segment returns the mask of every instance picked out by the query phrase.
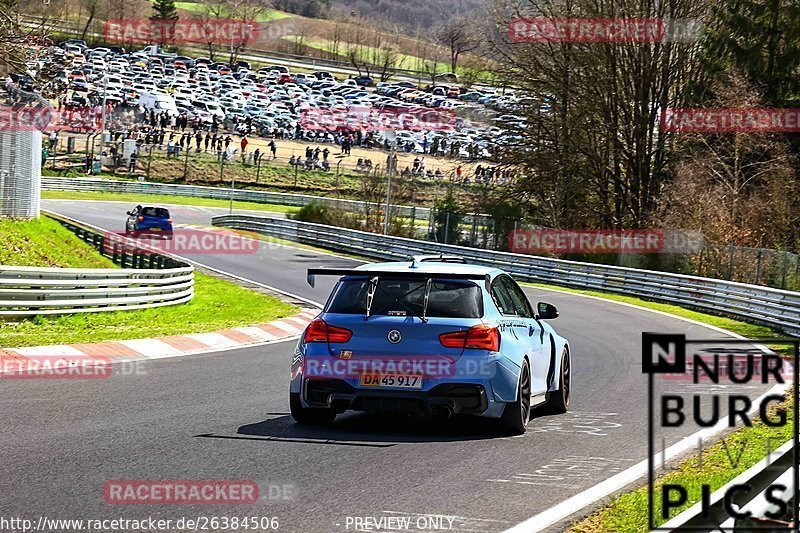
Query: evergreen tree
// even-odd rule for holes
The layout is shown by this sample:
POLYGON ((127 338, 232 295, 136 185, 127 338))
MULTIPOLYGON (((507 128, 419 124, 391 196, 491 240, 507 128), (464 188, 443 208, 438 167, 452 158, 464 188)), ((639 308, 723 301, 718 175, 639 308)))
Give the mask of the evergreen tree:
POLYGON ((797 80, 797 70, 800 65, 800 4, 792 0, 718 0, 711 6, 713 22, 708 31, 704 59, 711 77, 717 79, 725 73, 734 70, 742 71, 752 84, 760 88, 770 105, 782 105, 798 93, 797 80))
POLYGON ((174 0, 154 0, 152 7, 155 13, 151 16, 151 20, 156 21, 173 21, 178 20, 179 17, 177 11, 174 0))

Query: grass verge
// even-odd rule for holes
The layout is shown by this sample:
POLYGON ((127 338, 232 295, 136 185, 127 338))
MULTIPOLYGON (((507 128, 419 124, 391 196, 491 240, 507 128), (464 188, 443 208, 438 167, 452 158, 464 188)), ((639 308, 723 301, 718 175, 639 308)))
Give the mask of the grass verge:
MULTIPOLYGON (((195 297, 190 303, 149 309, 54 316, 41 315, 16 322, 0 322, 0 336, 2 347, 18 347, 85 342, 96 342, 204 332, 269 321, 297 313, 299 308, 271 296, 250 290, 231 283, 195 272, 195 297)), ((81 241, 55 221, 45 218, 31 221, 0 220, 0 232, 5 238, 7 245, 0 250, 0 263, 8 265, 86 268, 117 268, 112 262, 81 241)))
MULTIPOLYGON (((149 203, 154 203, 206 207, 229 208, 229 201, 225 200, 153 194, 143 195, 139 194, 96 192, 42 190, 42 199, 88 200, 107 201, 128 201, 132 203, 141 203, 145 197, 149 203)), ((298 207, 273 204, 266 204, 236 200, 234 204, 234 209, 243 209, 279 213, 293 213, 299 211, 298 207)))
MULTIPOLYGON (((703 484, 710 485, 712 493, 763 459, 769 450, 773 451, 792 437, 792 422, 782 427, 769 427, 758 418, 751 426, 744 427, 728 435, 702 452, 702 462, 698 465, 698 457, 694 456, 681 462, 675 469, 657 478, 654 484, 655 508, 659 509, 661 505, 660 487, 667 483, 680 485, 687 489, 689 502, 673 511, 669 518, 676 516, 700 500, 703 484)), ((608 504, 568 529, 572 533, 594 533, 647 532, 648 508, 648 497, 647 486, 643 486, 615 498, 608 504)), ((794 407, 788 400, 779 405, 773 405, 771 418, 778 409, 785 411, 787 420, 791 420, 794 407)), ((654 518, 657 526, 666 522, 657 512, 654 518)))

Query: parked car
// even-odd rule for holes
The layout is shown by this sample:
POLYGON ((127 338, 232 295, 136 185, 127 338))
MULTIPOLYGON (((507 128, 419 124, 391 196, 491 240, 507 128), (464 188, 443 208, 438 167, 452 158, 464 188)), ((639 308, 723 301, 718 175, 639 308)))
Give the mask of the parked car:
POLYGON ((374 86, 374 81, 372 77, 368 76, 357 76, 353 78, 357 85, 363 87, 370 87, 374 86))
POLYGON ((178 111, 175 99, 171 96, 169 94, 157 92, 143 92, 145 91, 139 93, 139 97, 138 104, 148 111, 161 112, 165 112, 171 116, 178 116, 178 111))

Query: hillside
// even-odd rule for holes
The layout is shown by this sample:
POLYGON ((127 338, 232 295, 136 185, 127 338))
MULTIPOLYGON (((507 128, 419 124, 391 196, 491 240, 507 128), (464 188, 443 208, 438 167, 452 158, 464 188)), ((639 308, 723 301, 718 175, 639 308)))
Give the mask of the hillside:
POLYGON ((483 0, 334 0, 331 9, 331 16, 349 17, 354 15, 358 18, 375 20, 385 26, 393 26, 424 38, 430 30, 452 18, 481 12, 485 1, 483 0))

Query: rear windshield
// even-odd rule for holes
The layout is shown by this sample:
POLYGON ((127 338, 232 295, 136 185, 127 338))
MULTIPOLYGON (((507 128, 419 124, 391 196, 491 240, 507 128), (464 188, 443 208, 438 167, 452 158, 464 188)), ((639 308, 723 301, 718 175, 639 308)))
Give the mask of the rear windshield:
POLYGON ((142 211, 142 215, 146 216, 162 218, 169 218, 169 212, 166 208, 152 207, 145 207, 142 211))
MULTIPOLYGON (((483 314, 483 306, 481 290, 476 284, 466 281, 454 281, 434 280, 431 285, 426 316, 431 317, 456 318, 480 318, 483 314)), ((426 281, 420 280, 383 278, 379 280, 370 311, 370 315, 407 316, 422 316, 426 281)), ((367 278, 352 278, 339 281, 327 305, 326 312, 335 313, 365 315, 368 288, 369 282, 367 278)))

